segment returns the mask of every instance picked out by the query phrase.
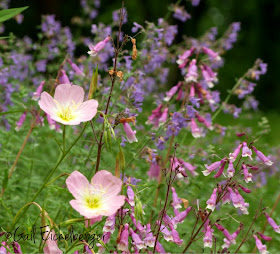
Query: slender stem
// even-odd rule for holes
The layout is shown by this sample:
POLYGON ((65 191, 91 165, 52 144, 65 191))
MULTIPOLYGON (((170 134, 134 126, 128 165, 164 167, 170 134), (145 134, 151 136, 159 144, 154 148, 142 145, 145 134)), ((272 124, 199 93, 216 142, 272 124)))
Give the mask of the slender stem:
POLYGON ((64 124, 63 129, 63 155, 65 153, 66 149, 66 137, 65 139, 66 131, 66 127, 64 124))
MULTIPOLYGON (((279 194, 277 199, 274 204, 272 209, 269 215, 271 217, 278 204, 280 200, 280 194, 279 194)), ((263 234, 268 224, 267 220, 266 220, 261 233, 263 234)), ((252 252, 253 253, 255 253, 257 249, 257 247, 255 246, 252 252)))
MULTIPOLYGON (((41 110, 39 110, 36 116, 34 121, 32 123, 29 130, 23 143, 19 151, 13 164, 8 176, 8 180, 10 179, 15 168, 19 159, 24 148, 30 136, 33 129, 34 128, 38 118, 40 116, 41 110)), ((1 196, 2 198, 5 190, 4 186, 3 185, 1 192, 1 196)))
POLYGON ((70 174, 68 173, 64 173, 60 175, 55 178, 54 179, 47 183, 45 187, 46 187, 61 177, 66 176, 70 176, 70 174))
POLYGON ((190 246, 193 242, 193 241, 196 237, 202 228, 209 217, 212 213, 212 209, 207 215, 202 223, 194 235, 193 235, 185 248, 182 252, 183 253, 185 253, 190 246))
MULTIPOLYGON (((120 21, 118 34, 117 39, 117 46, 115 50, 114 66, 113 71, 113 75, 111 79, 112 80, 111 87, 108 100, 107 99, 107 103, 105 111, 105 115, 107 114, 114 87, 115 82, 117 77, 115 71, 116 73, 117 67, 117 62, 119 51, 119 46, 121 30, 122 25, 125 13, 124 10, 124 1, 121 10, 120 17, 120 21)), ((100 139, 98 145, 98 150, 97 154, 96 167, 95 172, 97 173, 99 169, 100 162, 101 156, 102 142, 104 131, 104 122, 103 124, 102 131, 100 135, 100 139)))
POLYGON ((214 114, 212 118, 212 121, 216 118, 223 109, 224 108, 224 104, 226 104, 228 102, 232 95, 234 90, 237 88, 244 79, 247 74, 246 72, 236 83, 228 93, 228 94, 226 98, 223 103, 222 103, 218 109, 214 114))
MULTIPOLYGON (((174 161, 174 157, 170 166, 170 170, 168 183, 167 186, 167 192, 163 209, 162 209, 160 217, 160 222, 159 222, 156 236, 155 243, 153 251, 154 254, 156 250, 156 248, 157 243, 159 236, 160 230, 162 223, 164 215, 166 211, 166 208, 170 191, 172 184, 173 181, 171 180, 172 178, 172 169, 174 161)), ((172 139, 170 143, 172 144, 174 139, 174 135, 172 135, 172 139)), ((176 149, 175 147, 174 156, 175 158, 175 153, 176 149)), ((169 147, 170 149, 167 151, 170 152, 171 148, 169 147)), ((166 159, 165 163, 165 165, 167 161, 166 159)), ((176 177, 176 173, 175 171, 175 175, 176 177)))
POLYGON ((260 209, 261 209, 262 201, 261 199, 259 207, 256 211, 252 222, 246 234, 241 243, 238 247, 234 253, 237 253, 242 246, 248 239, 247 240, 248 235, 251 231, 253 225, 258 217, 260 209))
MULTIPOLYGON (((49 180, 52 176, 60 164, 72 148, 78 141, 81 137, 86 129, 87 123, 85 123, 84 127, 81 133, 80 134, 72 144, 65 152, 63 155, 62 153, 57 163, 53 169, 51 170, 49 174, 40 188, 31 200, 30 203, 35 201, 35 200, 37 197, 42 191, 46 186, 48 184, 49 180)), ((19 214, 19 211, 16 217, 14 219, 11 226, 10 230, 12 230, 16 224, 24 214, 25 214, 29 207, 27 207, 22 211, 23 212, 19 214)), ((21 211, 23 208, 20 210, 21 211)))
MULTIPOLYGON (((151 211, 150 220, 150 224, 151 222, 154 214, 154 210, 157 204, 157 202, 160 190, 160 186, 162 179, 162 173, 160 170, 159 175, 157 189, 155 196, 154 202, 153 205, 153 210, 151 211)), ((169 148, 166 155, 165 159, 162 166, 164 170, 164 168, 169 158, 172 147, 172 146, 174 139, 174 135, 172 135, 170 142, 169 148)))
POLYGON ((96 143, 99 144, 99 142, 98 142, 96 134, 92 120, 90 122, 93 132, 96 143))

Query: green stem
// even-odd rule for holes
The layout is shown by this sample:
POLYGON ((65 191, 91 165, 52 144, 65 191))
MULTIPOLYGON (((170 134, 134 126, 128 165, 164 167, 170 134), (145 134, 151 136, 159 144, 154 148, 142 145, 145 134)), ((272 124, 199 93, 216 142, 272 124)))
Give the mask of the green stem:
POLYGON ((223 109, 224 108, 224 104, 228 103, 229 99, 230 99, 232 94, 233 94, 233 92, 240 84, 244 79, 247 74, 246 72, 237 82, 228 93, 228 94, 226 98, 223 103, 222 103, 218 109, 214 114, 212 118, 212 121, 214 121, 214 120, 219 114, 223 109))
POLYGON ((66 127, 64 124, 63 129, 63 154, 65 154, 66 148, 66 140, 65 135, 66 131, 66 127))
MULTIPOLYGON (((78 141, 81 137, 86 129, 87 124, 86 122, 82 131, 75 141, 72 144, 65 152, 65 153, 62 154, 54 168, 51 171, 45 180, 43 184, 31 200, 30 203, 35 201, 35 200, 37 197, 42 191, 46 186, 48 184, 49 180, 52 176, 60 164, 72 148, 78 141)), ((13 220, 10 230, 14 230, 13 229, 16 224, 26 212, 28 210, 29 206, 27 208, 26 205, 24 207, 20 209, 20 210, 17 214, 13 220), (22 212, 22 213, 19 212, 23 211, 22 212)))

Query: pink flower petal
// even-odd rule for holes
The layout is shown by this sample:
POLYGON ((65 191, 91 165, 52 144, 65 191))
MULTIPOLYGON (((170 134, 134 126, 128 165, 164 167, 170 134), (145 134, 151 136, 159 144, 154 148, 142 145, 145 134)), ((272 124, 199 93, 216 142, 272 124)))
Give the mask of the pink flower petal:
POLYGON ((121 208, 125 201, 125 196, 121 195, 118 195, 118 196, 110 198, 105 201, 104 207, 107 212, 106 214, 103 215, 110 216, 117 212, 117 210, 121 208))
POLYGON ((120 178, 114 176, 109 172, 105 170, 101 170, 94 175, 91 181, 91 183, 94 187, 95 188, 101 188, 106 191, 106 194, 102 195, 105 197, 116 196, 120 193, 122 185, 122 182, 120 178))
POLYGON ((47 92, 43 92, 41 95, 41 97, 38 103, 41 109, 45 112, 50 115, 53 115, 56 111, 57 110, 57 106, 54 100, 47 92))
POLYGON ((73 171, 70 176, 66 179, 66 183, 67 187, 72 195, 77 199, 81 199, 84 195, 85 192, 88 193, 87 189, 88 191, 90 187, 90 186, 89 182, 85 176, 78 171, 73 171))
POLYGON ((55 91, 54 98, 57 102, 63 106, 71 104, 74 102, 76 105, 83 102, 84 98, 84 91, 82 87, 76 85, 66 84, 61 84, 59 85, 58 85, 55 91))
POLYGON ((77 120, 80 120, 78 121, 83 122, 90 121, 96 114, 97 113, 98 101, 92 99, 84 102, 78 107, 76 112, 77 116, 77 120))

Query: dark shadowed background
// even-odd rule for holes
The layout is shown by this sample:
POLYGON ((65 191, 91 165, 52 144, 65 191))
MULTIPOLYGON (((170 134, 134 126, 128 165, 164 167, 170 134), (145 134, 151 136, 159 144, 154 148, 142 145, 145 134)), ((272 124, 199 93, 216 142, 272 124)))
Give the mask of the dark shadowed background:
MULTIPOLYGON (((226 90, 232 87, 236 78, 240 77, 246 70, 252 66, 256 58, 261 58, 264 62, 268 63, 268 73, 262 77, 255 90, 254 94, 260 102, 260 109, 266 112, 280 112, 280 106, 279 64, 280 52, 280 35, 277 28, 280 21, 280 0, 201 0, 199 7, 192 7, 189 2, 181 1, 186 7, 187 11, 192 15, 192 19, 184 23, 178 22, 179 33, 175 41, 179 42, 183 34, 194 36, 202 35, 210 27, 217 26, 220 35, 224 32, 230 23, 238 21, 241 22, 241 31, 239 34, 238 40, 233 49, 227 52, 225 56, 226 61, 224 66, 221 70, 219 76, 220 81, 219 84, 222 88, 222 99, 224 97, 226 90)), ((55 14, 65 27, 70 24, 71 17, 80 15, 81 11, 80 0, 39 0, 28 1, 16 0, 11 2, 11 7, 17 7, 29 5, 31 7, 24 12, 24 21, 21 25, 17 25, 14 19, 5 23, 6 27, 6 33, 12 31, 18 36, 28 35, 34 38, 41 20, 41 14, 55 14)), ((177 1, 168 0, 131 0, 124 2, 128 12, 128 17, 129 23, 125 25, 124 29, 130 30, 134 21, 143 24, 145 20, 156 22, 159 17, 164 17, 169 5, 177 1)), ((112 19, 112 11, 121 7, 121 1, 117 1, 101 0, 101 4, 100 13, 96 21, 102 20, 105 23, 110 23, 112 19)), ((170 23, 175 23, 174 19, 170 18, 170 23)))

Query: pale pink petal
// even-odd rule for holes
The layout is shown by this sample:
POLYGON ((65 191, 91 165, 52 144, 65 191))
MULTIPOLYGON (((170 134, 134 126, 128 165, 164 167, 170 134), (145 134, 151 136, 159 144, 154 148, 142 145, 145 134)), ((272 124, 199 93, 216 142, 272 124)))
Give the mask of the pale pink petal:
POLYGON ((106 201, 104 201, 104 208, 107 212, 107 213, 103 215, 110 216, 117 212, 117 210, 121 208, 123 205, 125 201, 125 196, 121 195, 119 195, 110 199, 106 199, 106 201))
POLYGON ((84 92, 83 88, 77 85, 65 84, 61 84, 57 86, 55 91, 54 98, 57 102, 63 106, 68 105, 73 105, 73 101, 74 102, 76 106, 84 101, 84 92))
POLYGON ((79 200, 79 199, 83 198, 84 194, 89 192, 90 186, 89 182, 85 176, 78 171, 73 171, 70 176, 66 179, 66 183, 67 187, 71 193, 75 198, 79 200))
POLYGON ((50 115, 51 119, 62 124, 67 125, 77 125, 81 123, 81 122, 82 121, 77 118, 73 119, 75 120, 67 121, 63 120, 62 118, 57 115, 50 115))
POLYGON ((51 116, 54 115, 57 110, 57 106, 54 100, 47 92, 43 92, 41 95, 41 97, 38 103, 41 109, 45 112, 51 116))
POLYGON ((71 91, 71 84, 61 84, 56 87, 54 95, 54 98, 59 104, 63 105, 63 106, 68 104, 69 103, 69 99, 71 91))
MULTIPOLYGON (((101 221, 103 216, 101 215, 93 218, 86 218, 85 216, 85 219, 90 219, 90 226, 96 223, 97 222, 101 221)), ((85 226, 88 227, 88 220, 85 221, 85 226)))
POLYGON ((71 87, 69 99, 70 102, 74 101, 76 105, 83 102, 84 100, 84 89, 81 87, 77 85, 72 85, 71 87))
POLYGON ((109 172, 105 170, 101 170, 94 175, 91 181, 91 184, 93 184, 94 188, 102 189, 107 192, 102 196, 105 198, 112 196, 116 196, 120 193, 122 185, 122 180, 117 177, 114 176, 109 172))
POLYGON ((93 99, 83 102, 77 109, 76 112, 77 117, 75 120, 77 119, 78 120, 81 122, 83 122, 90 121, 96 114, 97 113, 98 101, 97 101, 93 99))

